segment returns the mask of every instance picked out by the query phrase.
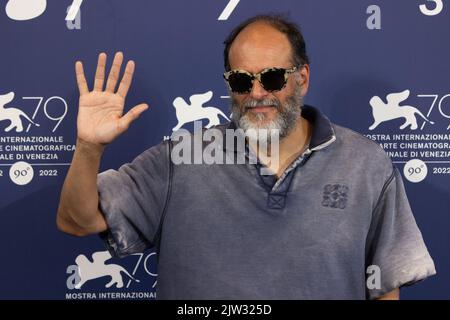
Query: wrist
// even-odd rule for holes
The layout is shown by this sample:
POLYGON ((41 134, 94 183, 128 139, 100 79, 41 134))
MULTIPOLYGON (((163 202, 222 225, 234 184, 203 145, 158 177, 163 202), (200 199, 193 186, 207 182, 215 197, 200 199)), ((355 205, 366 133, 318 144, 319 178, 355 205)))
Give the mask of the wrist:
POLYGON ((92 154, 94 154, 100 156, 104 153, 105 145, 97 143, 93 143, 85 141, 79 138, 77 138, 76 145, 76 150, 78 150, 82 152, 86 152, 92 154))

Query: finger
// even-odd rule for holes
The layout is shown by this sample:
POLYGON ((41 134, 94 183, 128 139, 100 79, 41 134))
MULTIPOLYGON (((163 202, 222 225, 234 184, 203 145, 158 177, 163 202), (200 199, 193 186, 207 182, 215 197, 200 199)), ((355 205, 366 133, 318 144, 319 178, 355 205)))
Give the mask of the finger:
POLYGON ((133 75, 135 69, 135 65, 134 61, 129 61, 126 66, 124 74, 119 86, 117 93, 124 98, 126 97, 132 81, 133 75))
POLYGON ((118 79, 123 59, 123 55, 122 52, 117 52, 115 55, 111 69, 108 78, 106 86, 106 91, 109 92, 114 92, 118 79))
POLYGON ((139 117, 142 113, 143 112, 148 109, 148 105, 144 103, 145 104, 140 104, 134 107, 130 110, 123 116, 119 119, 119 123, 118 124, 120 133, 128 129, 131 123, 139 117))
POLYGON ((107 56, 103 52, 99 54, 98 59, 97 67, 95 75, 94 87, 93 91, 102 91, 103 89, 104 80, 105 76, 105 68, 107 56))
POLYGON ((76 77, 77 82, 80 94, 81 95, 86 94, 89 92, 86 80, 84 73, 83 66, 81 61, 77 61, 75 65, 76 77))

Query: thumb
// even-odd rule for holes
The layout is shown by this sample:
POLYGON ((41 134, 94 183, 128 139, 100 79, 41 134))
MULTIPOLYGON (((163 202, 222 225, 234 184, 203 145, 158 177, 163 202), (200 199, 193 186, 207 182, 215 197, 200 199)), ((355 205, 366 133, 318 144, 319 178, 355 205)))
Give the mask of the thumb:
POLYGON ((138 118, 141 114, 143 112, 149 108, 148 104, 143 103, 136 106, 131 109, 124 115, 119 119, 119 124, 118 126, 121 133, 128 129, 131 123, 138 118))

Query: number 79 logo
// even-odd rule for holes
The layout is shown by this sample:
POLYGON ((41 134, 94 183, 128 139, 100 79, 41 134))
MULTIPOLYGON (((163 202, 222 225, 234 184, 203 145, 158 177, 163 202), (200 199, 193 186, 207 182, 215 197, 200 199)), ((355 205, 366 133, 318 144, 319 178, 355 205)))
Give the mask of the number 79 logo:
MULTIPOLYGON (((18 21, 22 21, 31 20, 38 17, 44 13, 47 7, 47 0, 9 0, 6 5, 6 13, 8 17, 14 20, 18 21)), ((75 19, 80 9, 83 0, 73 0, 65 20, 70 21, 75 19)))
POLYGON ((83 0, 73 0, 73 2, 69 10, 65 19, 67 21, 71 21, 75 19, 80 9, 81 3, 82 5, 83 0))

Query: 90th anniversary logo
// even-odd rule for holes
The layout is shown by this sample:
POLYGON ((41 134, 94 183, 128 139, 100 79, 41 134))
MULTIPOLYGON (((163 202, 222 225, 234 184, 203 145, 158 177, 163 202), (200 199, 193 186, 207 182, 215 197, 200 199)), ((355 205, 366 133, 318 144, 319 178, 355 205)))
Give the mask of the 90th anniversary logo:
POLYGON ((8 176, 16 185, 25 185, 31 182, 34 176, 49 177, 59 175, 59 167, 69 164, 63 161, 70 159, 72 154, 75 149, 75 145, 66 143, 64 136, 57 134, 58 129, 68 112, 68 105, 64 98, 56 96, 47 98, 43 97, 22 97, 22 101, 16 98, 13 92, 0 95, 0 140, 0 178, 8 176), (24 110, 34 109, 32 113, 24 110), (35 173, 34 168, 40 169, 35 173))
POLYGON ((425 179, 429 173, 436 174, 450 174, 450 127, 448 119, 450 119, 450 110, 446 109, 446 100, 450 98, 450 94, 443 95, 435 94, 418 94, 417 96, 423 104, 415 106, 409 105, 407 100, 410 96, 410 90, 406 90, 387 94, 385 100, 381 97, 375 96, 370 99, 369 104, 372 109, 373 123, 368 129, 373 132, 366 134, 369 138, 379 143, 392 159, 394 163, 404 163, 403 175, 411 182, 419 182, 425 179), (388 125, 399 125, 399 128, 393 128, 388 125), (428 170, 428 165, 432 165, 432 171, 428 170), (390 134, 382 131, 388 129, 390 134))

